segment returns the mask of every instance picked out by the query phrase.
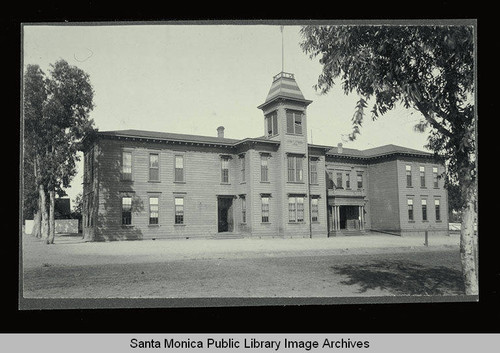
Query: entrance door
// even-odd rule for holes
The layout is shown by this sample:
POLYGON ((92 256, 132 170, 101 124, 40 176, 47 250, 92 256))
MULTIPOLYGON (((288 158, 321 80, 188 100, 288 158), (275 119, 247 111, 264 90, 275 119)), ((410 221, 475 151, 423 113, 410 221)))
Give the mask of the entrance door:
POLYGON ((234 228, 233 223, 233 197, 218 197, 218 232, 233 232, 234 228))
POLYGON ((359 229, 359 206, 340 206, 339 212, 340 214, 340 229, 351 230, 355 230, 359 229))

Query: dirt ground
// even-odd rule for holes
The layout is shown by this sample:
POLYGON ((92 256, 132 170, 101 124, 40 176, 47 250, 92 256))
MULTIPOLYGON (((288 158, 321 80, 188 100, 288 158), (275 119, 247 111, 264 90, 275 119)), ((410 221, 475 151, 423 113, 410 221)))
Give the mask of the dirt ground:
POLYGON ((226 243, 216 240, 196 243, 191 247, 184 241, 147 242, 83 243, 77 238, 58 238, 55 245, 48 246, 26 235, 23 239, 23 294, 25 298, 193 298, 238 297, 252 298, 343 297, 426 295, 459 295, 463 293, 458 247, 451 243, 433 247, 414 246, 370 249, 337 247, 325 248, 324 243, 288 242, 288 248, 271 247, 274 242, 233 242, 232 249, 222 248, 226 243), (251 248, 250 243, 255 251, 243 251, 242 248, 251 248))

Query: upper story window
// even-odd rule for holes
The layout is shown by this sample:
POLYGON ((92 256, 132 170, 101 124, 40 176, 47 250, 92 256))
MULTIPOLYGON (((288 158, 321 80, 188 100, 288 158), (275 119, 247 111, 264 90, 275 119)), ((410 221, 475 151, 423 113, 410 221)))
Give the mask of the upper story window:
POLYGON ((175 162, 174 171, 174 181, 177 182, 183 182, 185 181, 184 170, 184 156, 182 155, 175 155, 174 164, 175 162))
POLYGON ((310 184, 318 184, 318 170, 317 172, 318 160, 316 159, 311 159, 310 162, 310 184))
POLYGON ((122 180, 132 180, 132 152, 128 151, 123 151, 122 154, 122 180))
POLYGON ((359 189, 363 189, 363 174, 361 173, 357 173, 357 188, 359 189))
POLYGON ((225 183, 225 184, 229 183, 229 163, 230 157, 228 156, 222 156, 221 159, 221 183, 225 183))
POLYGON ((334 189, 335 185, 333 179, 333 173, 332 171, 328 171, 327 174, 327 179, 328 177, 327 184, 327 189, 334 189))
POLYGON ((269 156, 266 154, 262 154, 260 158, 261 164, 261 181, 263 182, 267 182, 269 181, 268 174, 268 164, 269 156))
POLYGON ((434 188, 438 188, 439 187, 438 180, 438 169, 437 167, 433 167, 433 186, 434 188))
POLYGON ((303 131, 302 127, 303 113, 300 111, 287 110, 286 114, 287 124, 287 133, 292 134, 302 135, 302 131, 303 131))
POLYGON ((345 175, 346 179, 345 185, 346 183, 346 189, 350 189, 351 188, 350 183, 350 173, 346 173, 345 175))
POLYGON ((303 157, 301 156, 295 156, 289 155, 288 157, 287 155, 288 175, 288 181, 291 182, 302 182, 303 180, 303 162, 302 164, 303 157))
POLYGON ((246 180, 246 163, 245 154, 242 154, 241 156, 240 154, 241 172, 241 182, 245 182, 246 180))
POLYGON ((424 166, 420 166, 419 170, 420 176, 420 183, 422 188, 424 188, 426 187, 425 174, 425 168, 424 166))
POLYGON ((266 136, 270 137, 273 136, 278 135, 278 121, 277 112, 273 112, 265 116, 266 136))
POLYGON ((411 165, 406 165, 405 170, 406 168, 406 181, 407 187, 412 187, 412 169, 411 165))
POLYGON ((343 173, 341 172, 337 172, 336 175, 336 189, 343 189, 343 173))
POLYGON ((159 154, 157 153, 150 153, 149 156, 149 181, 159 181, 159 154))

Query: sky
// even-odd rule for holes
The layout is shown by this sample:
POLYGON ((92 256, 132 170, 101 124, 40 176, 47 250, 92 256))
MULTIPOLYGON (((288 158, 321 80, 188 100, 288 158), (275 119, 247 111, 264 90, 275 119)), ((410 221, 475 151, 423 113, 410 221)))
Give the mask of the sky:
MULTIPOLYGON (((212 136, 217 136, 216 127, 225 126, 225 137, 237 139, 262 136, 264 132, 263 115, 257 106, 264 102, 272 82, 273 76, 282 71, 293 73, 305 98, 313 101, 307 109, 309 143, 336 146, 340 141, 347 148, 365 149, 387 144, 394 144, 425 151, 427 135, 413 131, 413 127, 422 117, 417 111, 397 107, 375 121, 371 120, 368 108, 361 132, 355 141, 348 141, 346 136, 352 132, 352 118, 356 101, 360 98, 355 94, 345 95, 338 82, 327 95, 320 95, 314 88, 322 69, 318 58, 311 59, 300 47, 300 26, 285 25, 282 35, 279 24, 272 23, 206 24, 165 22, 152 24, 145 23, 95 24, 28 24, 23 26, 23 65, 36 64, 47 74, 51 65, 61 58, 87 72, 94 90, 95 107, 90 116, 100 131, 133 129, 212 136)), ((67 192, 71 200, 82 190, 83 162, 79 162, 76 176, 67 192)))

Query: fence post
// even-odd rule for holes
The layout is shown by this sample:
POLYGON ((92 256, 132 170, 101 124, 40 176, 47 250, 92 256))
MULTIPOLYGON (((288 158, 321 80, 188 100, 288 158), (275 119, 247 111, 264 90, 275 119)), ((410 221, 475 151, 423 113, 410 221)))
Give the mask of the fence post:
POLYGON ((424 245, 427 246, 428 246, 428 230, 425 230, 425 241, 424 245))

